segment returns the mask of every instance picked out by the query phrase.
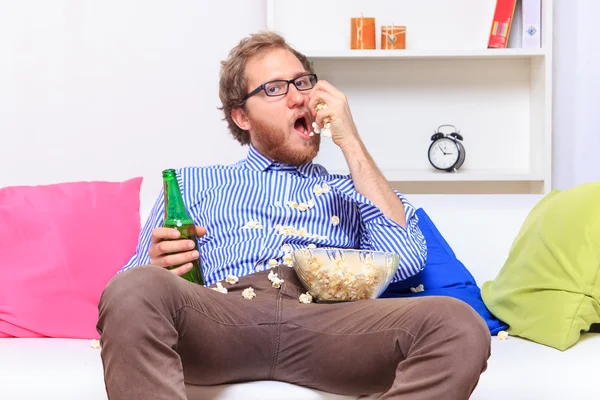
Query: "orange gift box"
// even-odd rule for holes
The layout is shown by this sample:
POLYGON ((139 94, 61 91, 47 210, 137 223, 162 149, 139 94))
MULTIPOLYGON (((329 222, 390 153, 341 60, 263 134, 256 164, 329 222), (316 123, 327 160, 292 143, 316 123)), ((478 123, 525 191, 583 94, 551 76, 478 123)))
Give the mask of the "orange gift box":
POLYGON ((360 17, 358 18, 351 18, 351 49, 376 49, 376 45, 375 18, 360 17))
POLYGON ((392 25, 390 26, 381 26, 381 49, 406 49, 406 26, 398 26, 392 25))

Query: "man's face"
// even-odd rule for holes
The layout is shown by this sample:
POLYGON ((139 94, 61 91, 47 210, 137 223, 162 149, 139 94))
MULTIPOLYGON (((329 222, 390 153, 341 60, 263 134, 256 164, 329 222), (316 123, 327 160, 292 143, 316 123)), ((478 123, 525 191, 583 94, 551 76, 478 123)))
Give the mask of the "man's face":
MULTIPOLYGON (((262 153, 273 160, 292 165, 299 165, 313 160, 319 151, 320 141, 320 135, 309 136, 313 119, 308 107, 310 90, 304 91, 298 91, 294 84, 290 84, 287 95, 272 97, 267 96, 263 90, 246 100, 246 114, 250 126, 249 131, 252 144, 262 153)), ((246 76, 248 84, 248 92, 267 82, 280 79, 289 80, 307 73, 298 59, 289 51, 282 49, 277 49, 249 59, 246 66, 246 76)))

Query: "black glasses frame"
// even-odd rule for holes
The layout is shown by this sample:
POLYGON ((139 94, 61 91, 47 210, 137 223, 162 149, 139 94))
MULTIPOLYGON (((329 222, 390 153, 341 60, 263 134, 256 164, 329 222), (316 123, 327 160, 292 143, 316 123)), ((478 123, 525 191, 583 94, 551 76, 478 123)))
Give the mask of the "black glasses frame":
POLYGON ((267 82, 261 85, 246 95, 242 102, 244 102, 249 98, 254 95, 260 92, 261 90, 264 91, 267 96, 272 97, 277 97, 286 95, 289 91, 289 86, 292 82, 298 91, 306 91, 312 89, 314 85, 312 87, 304 89, 298 88, 296 83, 298 79, 304 78, 311 75, 314 79, 315 85, 318 80, 317 75, 313 73, 307 73, 309 74, 304 74, 293 79, 289 80, 276 80, 267 82), (267 85, 279 82, 283 82, 287 83, 287 88, 285 93, 280 93, 275 95, 267 93, 266 88, 267 85))

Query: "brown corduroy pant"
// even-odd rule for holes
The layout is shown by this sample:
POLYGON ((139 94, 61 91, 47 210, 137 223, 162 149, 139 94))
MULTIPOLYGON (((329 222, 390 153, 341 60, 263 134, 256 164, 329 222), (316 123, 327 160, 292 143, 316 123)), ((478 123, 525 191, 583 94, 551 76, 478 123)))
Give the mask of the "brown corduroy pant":
POLYGON ((487 365, 491 338, 486 324, 470 306, 458 300, 444 297, 431 297, 407 299, 379 299, 330 304, 301 304, 298 296, 305 291, 293 270, 285 265, 274 269, 285 282, 279 289, 272 287, 265 271, 242 277, 236 285, 223 284, 230 292, 224 294, 188 282, 164 269, 153 266, 140 266, 115 276, 106 287, 100 299, 98 329, 101 335, 102 357, 107 394, 111 400, 173 400, 186 399, 186 385, 210 385, 261 380, 278 380, 333 393, 356 395, 383 393, 381 399, 444 399, 455 400, 468 399, 487 365), (241 290, 252 286, 257 296, 251 300, 242 299, 241 290))

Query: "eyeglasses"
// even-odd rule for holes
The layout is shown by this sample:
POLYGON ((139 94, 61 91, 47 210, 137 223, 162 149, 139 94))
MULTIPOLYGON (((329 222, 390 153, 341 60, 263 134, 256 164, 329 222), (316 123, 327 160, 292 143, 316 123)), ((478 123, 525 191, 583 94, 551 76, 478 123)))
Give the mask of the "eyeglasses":
POLYGON ((315 85, 318 79, 316 74, 306 74, 290 80, 276 80, 265 83, 261 85, 246 95, 244 102, 249 98, 263 90, 267 96, 272 97, 282 96, 288 93, 290 83, 293 83, 298 91, 304 91, 312 89, 315 85))

